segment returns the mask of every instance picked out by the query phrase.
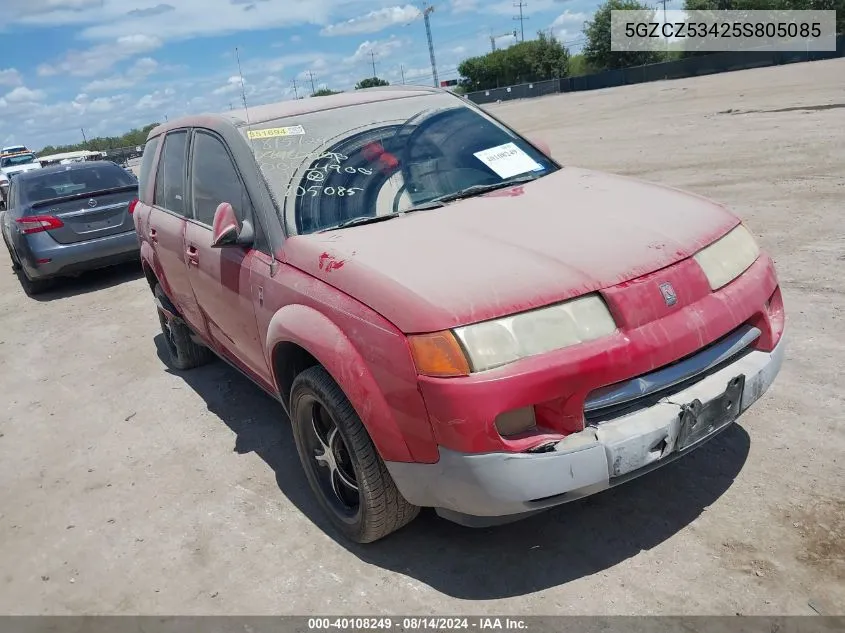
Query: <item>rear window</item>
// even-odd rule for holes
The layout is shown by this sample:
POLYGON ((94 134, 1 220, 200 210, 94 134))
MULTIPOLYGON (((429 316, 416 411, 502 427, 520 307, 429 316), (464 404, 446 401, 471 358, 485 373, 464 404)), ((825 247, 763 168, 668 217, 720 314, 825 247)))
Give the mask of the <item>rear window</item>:
POLYGON ((148 142, 145 146, 139 170, 139 189, 140 193, 139 200, 145 204, 150 204, 151 202, 145 194, 147 187, 149 176, 154 158, 160 142, 160 138, 156 137, 148 142))
POLYGON ((104 191, 138 185, 134 177, 125 170, 115 165, 93 165, 81 167, 69 167, 64 170, 45 173, 41 172, 31 176, 21 183, 19 193, 25 202, 32 203, 74 195, 83 195, 92 194, 104 191))

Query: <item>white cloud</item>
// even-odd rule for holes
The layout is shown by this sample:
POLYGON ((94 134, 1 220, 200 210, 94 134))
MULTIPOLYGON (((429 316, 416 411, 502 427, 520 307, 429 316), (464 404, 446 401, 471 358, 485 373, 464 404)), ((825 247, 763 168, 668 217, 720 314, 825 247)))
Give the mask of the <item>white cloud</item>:
POLYGON ((3 7, 4 19, 10 21, 19 19, 34 18, 47 14, 59 12, 69 14, 81 12, 85 10, 102 6, 104 0, 4 0, 3 7))
MULTIPOLYGON (((241 80, 239 76, 230 76, 227 81, 226 84, 212 91, 216 95, 222 95, 235 94, 241 92, 241 80)), ((244 80, 244 86, 248 83, 244 80)))
POLYGON ((290 26, 305 24, 326 24, 334 10, 337 0, 310 0, 306 2, 293 2, 284 0, 241 2, 235 3, 228 0, 170 0, 175 10, 154 14, 126 16, 124 0, 105 0, 107 9, 101 18, 89 22, 89 26, 82 31, 82 37, 98 40, 113 38, 124 32, 139 32, 157 36, 164 40, 176 40, 290 26))
POLYGON ((462 13, 473 12, 478 10, 478 0, 452 0, 451 6, 453 13, 462 13))
POLYGON ((84 77, 94 76, 107 71, 119 62, 137 55, 157 49, 162 45, 162 41, 153 36, 143 34, 123 35, 112 43, 97 45, 81 51, 73 50, 67 51, 62 59, 52 64, 42 64, 38 67, 37 71, 40 76, 53 76, 61 73, 84 77))
POLYGON ((90 92, 109 92, 133 87, 136 83, 128 78, 120 75, 116 75, 103 79, 91 81, 83 86, 83 90, 90 92))
POLYGON ((175 91, 171 88, 167 88, 163 90, 158 90, 144 95, 135 102, 135 109, 138 111, 146 111, 161 110, 163 106, 168 105, 174 102, 175 91))
POLYGON ((576 26, 580 28, 582 27, 585 21, 589 20, 591 16, 582 12, 571 12, 568 10, 555 19, 551 25, 551 28, 557 29, 576 26))
POLYGON ((5 103, 14 104, 31 103, 40 101, 46 96, 43 90, 32 90, 24 86, 20 86, 15 88, 4 96, 5 103))
POLYGON ((18 86, 22 84, 22 79, 19 72, 13 68, 9 68, 7 69, 0 69, 0 85, 11 86, 18 86))
POLYGON ((366 41, 360 44, 354 54, 344 60, 348 64, 358 64, 364 62, 368 62, 372 60, 371 53, 375 53, 377 63, 381 57, 381 59, 389 58, 391 54, 403 46, 404 41, 394 36, 389 39, 381 41, 366 41))
POLYGON ((378 32, 396 25, 406 24, 422 16, 420 10, 414 6, 409 4, 404 6, 395 6, 372 11, 362 16, 352 18, 346 21, 330 25, 321 30, 321 35, 328 36, 358 35, 378 32))
POLYGON ((124 74, 118 74, 105 78, 92 81, 83 86, 83 90, 90 92, 108 92, 131 88, 135 86, 142 80, 155 72, 158 68, 158 62, 152 58, 146 57, 137 60, 124 74))

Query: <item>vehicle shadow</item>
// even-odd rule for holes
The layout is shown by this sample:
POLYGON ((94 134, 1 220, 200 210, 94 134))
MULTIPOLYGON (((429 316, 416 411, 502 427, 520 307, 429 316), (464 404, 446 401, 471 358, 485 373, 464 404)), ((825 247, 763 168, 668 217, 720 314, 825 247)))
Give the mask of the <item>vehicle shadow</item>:
MULTIPOLYGON (((509 525, 478 530, 461 527, 439 518, 427 509, 409 527, 371 545, 352 544, 338 535, 321 513, 302 472, 289 423, 279 404, 226 364, 219 362, 187 372, 170 372, 181 377, 236 434, 235 452, 254 452, 274 471, 280 491, 302 512, 333 539, 363 561, 408 576, 453 597, 469 600, 488 600, 523 595, 556 586, 603 571, 665 541, 687 526, 727 491, 742 468, 749 454, 750 438, 741 426, 735 425, 685 458, 619 487, 509 525)), ((166 353, 162 335, 155 340, 162 361, 166 353)))
MULTIPOLYGON (((106 268, 86 272, 76 277, 58 278, 43 292, 29 298, 41 302, 50 302, 99 291, 144 277, 140 261, 136 262, 128 262, 106 268)), ((15 272, 19 275, 23 273, 15 272)))

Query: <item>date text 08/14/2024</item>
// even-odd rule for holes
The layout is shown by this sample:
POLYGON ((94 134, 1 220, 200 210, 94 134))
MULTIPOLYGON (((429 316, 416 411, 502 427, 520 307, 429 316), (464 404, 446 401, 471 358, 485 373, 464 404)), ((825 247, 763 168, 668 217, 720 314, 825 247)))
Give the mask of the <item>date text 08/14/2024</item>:
POLYGON ((317 631, 324 630, 341 630, 358 631, 371 629, 376 630, 384 630, 395 629, 405 631, 420 630, 524 630, 528 628, 526 622, 520 618, 498 617, 412 617, 366 617, 308 618, 308 629, 317 631))

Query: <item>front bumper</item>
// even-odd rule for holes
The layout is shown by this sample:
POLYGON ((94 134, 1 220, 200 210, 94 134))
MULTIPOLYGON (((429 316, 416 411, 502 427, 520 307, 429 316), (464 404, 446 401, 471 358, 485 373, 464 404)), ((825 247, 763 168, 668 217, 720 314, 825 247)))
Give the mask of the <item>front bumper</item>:
POLYGON ((33 279, 43 279, 66 275, 70 275, 131 261, 140 261, 140 246, 136 232, 132 230, 118 234, 70 244, 59 244, 49 236, 49 232, 37 233, 24 237, 25 251, 20 258, 28 276, 33 279), (50 260, 39 264, 39 260, 50 260))
POLYGON ((744 374, 745 384, 738 412, 743 413, 769 388, 781 368, 784 352, 784 335, 780 340, 771 352, 752 351, 688 387, 660 400, 654 405, 609 421, 600 423, 568 436, 557 444, 553 451, 542 453, 514 453, 500 452, 473 454, 459 452, 440 447, 440 460, 434 464, 387 462, 386 466, 404 497, 414 505, 436 508, 441 516, 462 524, 478 527, 511 521, 538 511, 596 493, 644 474, 690 452, 729 426, 723 426, 681 452, 676 447, 681 425, 682 405, 698 400, 704 405, 719 398, 733 378, 744 374))

